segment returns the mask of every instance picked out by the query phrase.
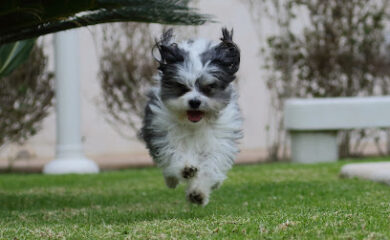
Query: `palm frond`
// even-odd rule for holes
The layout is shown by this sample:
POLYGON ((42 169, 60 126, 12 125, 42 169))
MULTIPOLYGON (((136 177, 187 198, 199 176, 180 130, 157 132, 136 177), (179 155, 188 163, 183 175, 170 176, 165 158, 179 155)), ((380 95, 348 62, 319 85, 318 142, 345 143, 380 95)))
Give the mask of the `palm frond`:
POLYGON ((211 16, 198 13, 197 10, 188 6, 190 0, 69 0, 65 1, 47 0, 33 0, 27 1, 3 0, 0 7, 0 44, 2 44, 64 30, 69 29, 109 22, 115 22, 128 21, 154 23, 169 24, 196 25, 202 24, 211 19, 211 16))
POLYGON ((16 70, 16 68, 27 60, 29 55, 32 50, 35 43, 35 39, 28 39, 26 40, 20 41, 13 43, 5 44, 0 46, 0 78, 4 77, 12 73, 15 68, 16 70))

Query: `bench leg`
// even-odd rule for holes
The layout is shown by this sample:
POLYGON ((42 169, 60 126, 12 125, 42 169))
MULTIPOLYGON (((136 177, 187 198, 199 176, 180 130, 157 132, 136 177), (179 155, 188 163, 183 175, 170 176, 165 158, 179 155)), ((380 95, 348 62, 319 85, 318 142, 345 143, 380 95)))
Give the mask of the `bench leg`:
POLYGON ((293 162, 304 163, 332 162, 338 161, 338 156, 337 131, 326 131, 322 132, 312 131, 290 131, 291 139, 291 156, 293 162))

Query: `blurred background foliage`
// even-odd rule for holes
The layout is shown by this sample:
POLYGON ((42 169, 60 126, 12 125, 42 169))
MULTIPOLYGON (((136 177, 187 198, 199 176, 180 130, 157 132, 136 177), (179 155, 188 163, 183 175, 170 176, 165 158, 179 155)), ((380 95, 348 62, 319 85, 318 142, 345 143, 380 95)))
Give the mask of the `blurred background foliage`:
POLYGON ((102 52, 100 58, 100 65, 99 76, 102 94, 99 100, 102 104, 106 119, 117 132, 126 137, 135 137, 130 134, 138 129, 146 101, 146 90, 150 88, 154 83, 153 77, 156 72, 157 66, 152 56, 151 51, 155 43, 155 34, 152 34, 152 28, 150 24, 140 23, 118 23, 104 25, 102 31, 102 52))
MULTIPOLYGON (((273 129, 270 126, 269 156, 272 160, 286 157, 287 136, 283 126, 283 104, 285 99, 295 97, 305 98, 320 97, 342 97, 388 95, 390 90, 390 37, 386 28, 389 18, 388 0, 373 1, 357 0, 330 0, 326 1, 312 0, 249 0, 254 18, 264 16, 277 27, 277 31, 267 38, 267 44, 260 52, 265 58, 264 68, 268 70, 267 86, 271 94, 271 102, 274 109, 273 129)), ((373 142, 377 148, 379 155, 390 154, 390 135, 387 129, 367 129, 363 130, 345 131, 340 132, 340 157, 361 156, 368 142, 373 142), (386 141, 387 149, 382 149, 379 143, 381 139, 386 141)))
POLYGON ((53 88, 53 74, 47 70, 47 57, 44 53, 42 43, 35 43, 32 47, 31 52, 19 68, 16 69, 6 76, 0 78, 0 147, 10 143, 23 143, 29 137, 37 133, 40 128, 41 122, 48 114, 52 105, 54 93, 53 88))

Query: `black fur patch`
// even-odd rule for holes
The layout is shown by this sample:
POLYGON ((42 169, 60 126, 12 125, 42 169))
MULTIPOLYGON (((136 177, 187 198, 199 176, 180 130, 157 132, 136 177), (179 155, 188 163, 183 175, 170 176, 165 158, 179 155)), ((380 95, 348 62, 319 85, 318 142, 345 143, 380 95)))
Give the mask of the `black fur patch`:
POLYGON ((233 29, 229 32, 226 28, 222 28, 222 34, 221 43, 215 47, 210 49, 202 54, 201 57, 203 64, 210 63, 208 64, 213 65, 219 70, 211 72, 214 76, 220 80, 228 83, 232 82, 235 78, 235 73, 238 71, 240 63, 240 51, 237 45, 232 41, 233 35, 233 29))
POLYGON ((164 32, 159 41, 156 41, 156 45, 154 45, 158 48, 161 58, 159 59, 156 58, 160 65, 158 69, 164 72, 168 64, 174 64, 179 62, 183 62, 186 54, 185 51, 179 48, 176 43, 171 43, 171 41, 173 37, 173 29, 170 29, 165 32, 164 32))
POLYGON ((176 81, 177 68, 179 64, 183 63, 188 54, 187 52, 179 48, 177 44, 171 42, 173 37, 173 30, 169 29, 168 31, 164 32, 159 41, 156 42, 156 46, 160 52, 161 58, 160 60, 156 59, 160 64, 158 68, 161 72, 161 99, 166 100, 172 98, 176 98, 181 96, 190 90, 188 87, 176 81))
POLYGON ((168 99, 177 98, 181 96, 190 90, 186 85, 179 82, 178 83, 176 75, 177 73, 177 65, 173 64, 170 64, 165 66, 165 70, 162 74, 161 87, 161 99, 164 101, 168 99))
POLYGON ((205 83, 203 79, 199 78, 195 83, 196 88, 203 94, 208 97, 211 98, 222 100, 223 102, 227 103, 230 101, 232 90, 230 86, 224 81, 219 80, 219 79, 213 82, 209 83, 205 83))
POLYGON ((158 98, 153 91, 147 96, 149 96, 149 100, 147 104, 145 109, 145 113, 143 121, 143 127, 142 127, 140 136, 145 142, 150 154, 154 159, 158 159, 158 158, 160 151, 160 149, 164 146, 160 146, 156 144, 153 144, 153 139, 164 138, 167 134, 167 132, 156 128, 152 126, 153 119, 155 118, 155 113, 152 111, 151 106, 160 107, 158 103, 158 98))

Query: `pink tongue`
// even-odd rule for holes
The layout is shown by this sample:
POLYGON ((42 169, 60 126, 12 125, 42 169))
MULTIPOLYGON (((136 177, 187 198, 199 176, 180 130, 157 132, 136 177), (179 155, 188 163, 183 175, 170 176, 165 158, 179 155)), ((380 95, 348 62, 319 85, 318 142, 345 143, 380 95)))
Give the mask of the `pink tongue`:
POLYGON ((203 116, 204 113, 200 111, 187 111, 187 115, 188 119, 189 120, 193 122, 197 122, 201 120, 203 116))

